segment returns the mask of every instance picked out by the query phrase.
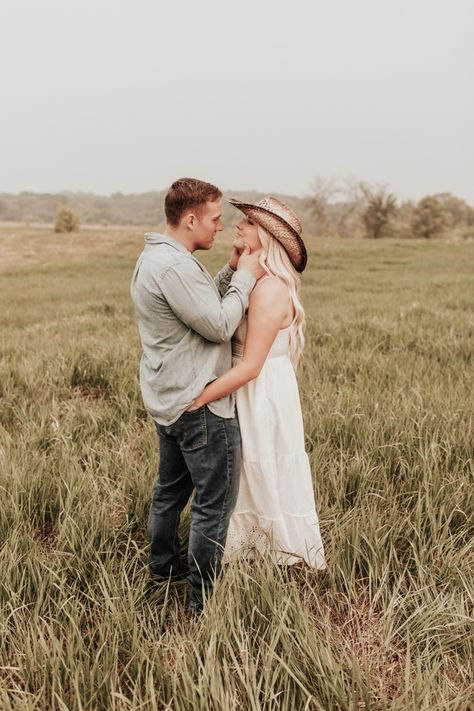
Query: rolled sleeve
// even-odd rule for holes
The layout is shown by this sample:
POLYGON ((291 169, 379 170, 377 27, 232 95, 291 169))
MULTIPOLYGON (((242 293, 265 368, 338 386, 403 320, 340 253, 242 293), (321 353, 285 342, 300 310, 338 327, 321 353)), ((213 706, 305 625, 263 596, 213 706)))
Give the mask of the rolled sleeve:
POLYGON ((231 280, 235 272, 227 263, 217 274, 214 279, 216 285, 218 289, 221 296, 224 296, 229 286, 231 280))

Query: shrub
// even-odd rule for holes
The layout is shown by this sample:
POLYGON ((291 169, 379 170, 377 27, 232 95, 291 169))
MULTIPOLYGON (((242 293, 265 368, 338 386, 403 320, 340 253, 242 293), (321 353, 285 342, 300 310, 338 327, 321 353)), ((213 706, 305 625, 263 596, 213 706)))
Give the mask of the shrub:
POLYGON ((74 232, 79 230, 79 219, 76 213, 72 210, 66 207, 61 207, 57 209, 54 231, 60 233, 65 233, 74 232))

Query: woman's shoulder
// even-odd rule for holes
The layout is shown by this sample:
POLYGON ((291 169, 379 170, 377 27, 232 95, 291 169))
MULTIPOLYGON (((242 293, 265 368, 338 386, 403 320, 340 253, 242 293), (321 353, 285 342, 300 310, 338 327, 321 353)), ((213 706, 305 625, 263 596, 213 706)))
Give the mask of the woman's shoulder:
POLYGON ((252 312, 271 313, 275 314, 281 311, 282 315, 288 309, 289 295, 288 287, 281 279, 272 275, 271 276, 262 278, 255 286, 250 296, 249 303, 249 310, 252 312))
POLYGON ((265 298, 272 298, 280 296, 288 296, 288 287, 281 278, 273 275, 266 275, 257 282, 252 292, 252 296, 258 294, 265 295, 265 298))

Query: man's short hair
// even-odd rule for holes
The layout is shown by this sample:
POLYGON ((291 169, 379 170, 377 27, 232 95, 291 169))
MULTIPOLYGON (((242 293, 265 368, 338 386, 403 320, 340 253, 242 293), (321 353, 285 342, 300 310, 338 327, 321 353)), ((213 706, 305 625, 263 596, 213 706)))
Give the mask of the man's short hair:
POLYGON ((181 178, 173 183, 166 194, 165 201, 165 212, 167 221, 171 226, 177 227, 184 213, 189 210, 195 209, 198 211, 209 201, 215 202, 222 197, 222 193, 215 185, 192 178, 181 178))

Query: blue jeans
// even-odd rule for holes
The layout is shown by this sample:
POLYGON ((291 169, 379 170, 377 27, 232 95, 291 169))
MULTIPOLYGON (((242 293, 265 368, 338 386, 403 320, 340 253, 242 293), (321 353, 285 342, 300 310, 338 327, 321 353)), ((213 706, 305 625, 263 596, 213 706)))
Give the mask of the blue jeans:
POLYGON ((148 531, 151 545, 149 562, 150 574, 168 577, 179 573, 180 561, 180 545, 178 535, 180 515, 194 489, 194 498, 192 503, 188 553, 190 608, 201 609, 204 597, 212 591, 214 579, 220 572, 222 554, 225 544, 230 516, 235 506, 238 492, 240 471, 240 431, 237 418, 225 419, 214 414, 205 406, 191 413, 185 413, 171 426, 156 425, 160 449, 159 476, 153 492, 149 516, 148 531))

